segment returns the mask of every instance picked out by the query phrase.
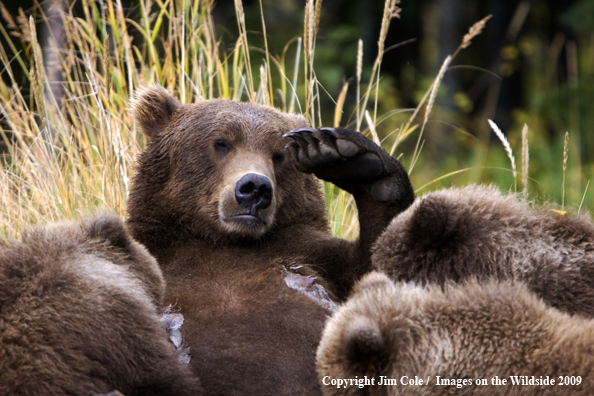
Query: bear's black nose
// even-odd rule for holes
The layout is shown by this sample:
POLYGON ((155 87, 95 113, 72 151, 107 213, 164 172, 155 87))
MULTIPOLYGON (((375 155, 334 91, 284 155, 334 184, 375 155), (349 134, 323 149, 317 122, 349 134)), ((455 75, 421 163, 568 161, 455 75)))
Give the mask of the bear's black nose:
POLYGON ((235 195, 237 203, 248 210, 253 214, 254 210, 267 208, 271 203, 273 191, 273 187, 270 179, 262 175, 251 173, 246 174, 237 181, 235 189, 235 195))

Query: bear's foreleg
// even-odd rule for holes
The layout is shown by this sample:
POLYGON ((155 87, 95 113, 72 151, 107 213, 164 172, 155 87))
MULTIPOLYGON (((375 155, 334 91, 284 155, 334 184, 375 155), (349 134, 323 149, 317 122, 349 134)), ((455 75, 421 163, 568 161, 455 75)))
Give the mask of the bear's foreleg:
POLYGON ((315 174, 318 178, 332 183, 354 196, 359 214, 360 235, 355 256, 359 266, 371 268, 370 251, 372 245, 394 217, 409 207, 415 199, 414 192, 407 173, 399 161, 391 156, 379 146, 358 132, 343 128, 300 128, 283 135, 293 140, 286 147, 293 151, 297 169, 303 172, 315 174))

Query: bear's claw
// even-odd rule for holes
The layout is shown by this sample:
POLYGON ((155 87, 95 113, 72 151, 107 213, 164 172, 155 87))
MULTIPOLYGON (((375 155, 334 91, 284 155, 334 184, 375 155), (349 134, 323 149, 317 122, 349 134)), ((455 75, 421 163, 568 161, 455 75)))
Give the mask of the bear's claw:
POLYGON ((302 128, 291 131, 283 136, 293 139, 285 146, 295 153, 296 166, 301 172, 313 173, 319 178, 333 183, 345 190, 352 193, 356 188, 368 183, 374 182, 390 173, 386 164, 395 161, 391 156, 373 142, 357 132, 342 128, 302 128))
POLYGON ((326 128, 319 130, 311 128, 302 128, 291 131, 283 136, 295 139, 288 144, 287 148, 296 149, 298 161, 297 166, 299 170, 308 173, 315 173, 315 168, 326 165, 341 159, 341 154, 336 145, 336 137, 331 131, 326 128))

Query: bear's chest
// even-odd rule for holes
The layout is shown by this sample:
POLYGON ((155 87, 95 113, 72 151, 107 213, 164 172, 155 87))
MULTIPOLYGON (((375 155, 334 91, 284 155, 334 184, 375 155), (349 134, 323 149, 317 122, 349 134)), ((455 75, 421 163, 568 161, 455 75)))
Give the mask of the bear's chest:
POLYGON ((167 287, 166 304, 173 304, 183 315, 185 320, 181 330, 185 344, 190 347, 190 365, 200 376, 206 388, 229 383, 229 370, 237 373, 232 387, 243 389, 257 389, 258 394, 264 394, 299 372, 311 388, 297 393, 308 394, 318 394, 314 355, 329 311, 303 293, 287 285, 287 268, 303 265, 298 259, 275 259, 273 255, 241 254, 223 251, 219 253, 185 254, 171 257, 179 261, 163 264, 167 287))
POLYGON ((324 289, 313 284, 322 280, 310 268, 311 264, 301 257, 282 257, 272 250, 262 249, 256 252, 252 249, 229 248, 223 249, 178 250, 167 258, 160 258, 167 286, 166 304, 177 305, 185 314, 203 321, 217 320, 227 316, 247 315, 251 312, 268 310, 270 305, 279 306, 295 305, 319 313, 322 317, 328 313, 326 304, 318 304, 307 294, 313 287, 316 292, 324 289), (299 271, 301 275, 293 274, 292 271, 299 271))

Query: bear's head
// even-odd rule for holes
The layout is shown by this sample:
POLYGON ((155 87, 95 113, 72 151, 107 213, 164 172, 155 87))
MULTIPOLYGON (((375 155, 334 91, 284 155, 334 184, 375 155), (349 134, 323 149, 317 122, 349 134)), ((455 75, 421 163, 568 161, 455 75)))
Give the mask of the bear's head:
POLYGON ((163 243, 167 239, 205 238, 215 242, 233 242, 259 239, 273 229, 305 221, 325 227, 324 206, 318 182, 313 176, 299 172, 295 167, 291 153, 284 148, 288 141, 283 134, 293 129, 308 126, 303 116, 287 114, 267 106, 218 99, 204 101, 190 105, 182 105, 163 88, 155 87, 139 91, 132 107, 134 117, 150 140, 149 147, 139 156, 128 204, 129 222, 134 235, 150 248, 163 243))

